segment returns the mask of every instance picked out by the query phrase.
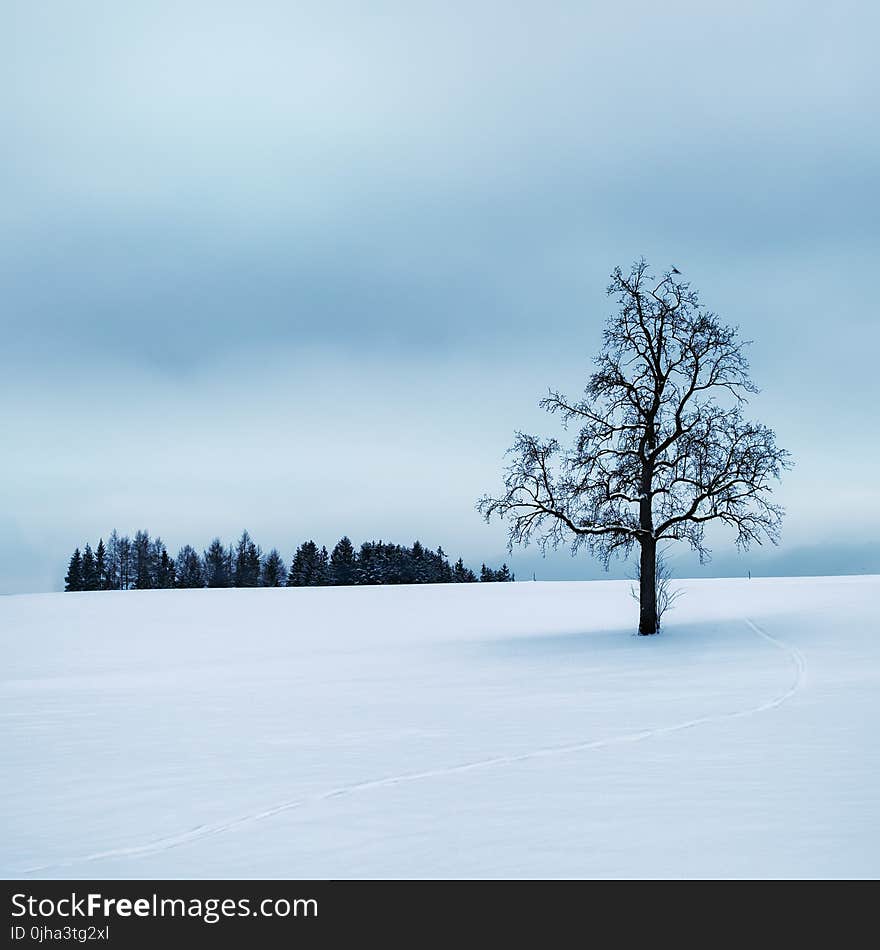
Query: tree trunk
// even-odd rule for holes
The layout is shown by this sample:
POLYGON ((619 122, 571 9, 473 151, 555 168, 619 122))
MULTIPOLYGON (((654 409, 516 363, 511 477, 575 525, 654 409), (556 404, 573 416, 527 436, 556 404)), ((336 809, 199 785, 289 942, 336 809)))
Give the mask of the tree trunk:
POLYGON ((639 635, 654 635, 658 629, 656 579, 656 540, 652 537, 641 539, 640 569, 639 575, 640 585, 640 612, 639 635))
MULTIPOLYGON (((654 534, 652 499, 653 466, 647 461, 643 461, 641 475, 641 493, 639 517, 640 534, 639 541, 641 546, 639 575, 640 585, 640 612, 639 635, 650 635, 658 632, 656 576, 656 557, 657 543, 654 534)), ((648 428, 647 441, 648 447, 653 447, 654 441, 653 421, 648 428)))

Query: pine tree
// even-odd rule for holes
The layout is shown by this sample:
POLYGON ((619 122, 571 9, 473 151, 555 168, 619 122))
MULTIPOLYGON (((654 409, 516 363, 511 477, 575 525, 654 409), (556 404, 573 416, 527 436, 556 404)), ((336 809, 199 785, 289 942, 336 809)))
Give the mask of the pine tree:
POLYGON ((189 545, 185 545, 180 551, 175 562, 175 587, 186 589, 201 588, 205 586, 205 582, 201 559, 198 553, 189 545))
POLYGON ((319 554, 317 546, 313 540, 309 540, 298 547, 295 553, 288 578, 288 586, 294 587, 309 586, 315 586, 318 569, 319 554))
POLYGON ((160 552, 155 586, 159 589, 172 589, 175 585, 175 563, 173 559, 169 557, 166 547, 162 543, 160 552))
POLYGON ((255 587, 260 586, 261 563, 262 559, 260 548, 255 545, 246 529, 240 538, 236 548, 234 560, 234 587, 255 587))
POLYGON ((133 561, 133 548, 131 540, 128 536, 124 536, 118 539, 119 563, 119 588, 123 590, 130 589, 133 585, 135 577, 133 561))
POLYGON ((506 563, 503 563, 501 569, 496 572, 496 581, 511 582, 515 580, 515 576, 510 572, 506 563))
POLYGON ((87 543, 83 552, 81 564, 82 590, 87 591, 94 591, 98 589, 98 578, 95 559, 93 552, 89 543, 87 543))
POLYGON ((107 582, 107 558, 106 549, 102 538, 100 538, 95 553, 95 562, 98 585, 98 590, 109 590, 107 582))
POLYGON ((134 568, 134 583, 135 589, 142 590, 151 589, 154 585, 154 572, 151 568, 151 550, 149 534, 144 529, 136 532, 133 546, 134 568))
POLYGON ((204 569, 206 585, 210 588, 225 588, 231 586, 231 577, 229 552, 224 548, 219 538, 215 538, 209 547, 204 553, 204 569))
POLYGON ((472 570, 464 566, 463 561, 460 557, 455 564, 452 573, 452 580, 456 583, 471 583, 477 580, 476 576, 472 570))
POLYGON ((163 577, 162 559, 164 554, 166 561, 171 561, 168 557, 165 545, 161 538, 158 536, 150 542, 148 550, 148 570, 151 589, 158 589, 162 588, 163 584, 167 579, 163 577))
POLYGON ((246 567, 245 565, 247 545, 251 539, 246 529, 242 534, 236 547, 233 566, 233 586, 238 587, 246 586, 246 567))
POLYGON ((350 585, 356 583, 356 558, 353 546, 349 538, 345 535, 335 546, 330 556, 330 583, 334 585, 350 585))
POLYGON ((430 583, 431 563, 427 552, 419 540, 415 540, 410 553, 411 557, 411 583, 430 583))
POLYGON ((412 548, 400 545, 389 545, 389 583, 410 584, 417 582, 416 563, 412 548))
POLYGON ((120 540, 117 532, 114 528, 108 539, 106 567, 105 570, 105 589, 110 590, 115 590, 120 589, 120 540))
POLYGON ((82 566, 82 559, 80 549, 77 547, 70 560, 67 574, 65 578, 65 592, 77 592, 83 590, 82 566))
POLYGON ((367 585, 375 582, 372 577, 373 543, 364 541, 361 545, 356 557, 356 570, 354 583, 358 585, 367 585))
POLYGON ((260 587, 260 574, 263 558, 263 553, 258 545, 254 544, 253 540, 246 530, 239 540, 235 550, 235 587, 260 587))
POLYGON ((247 567, 248 577, 250 582, 248 586, 256 587, 260 586, 263 560, 262 550, 260 546, 251 541, 248 547, 246 563, 247 567))
MULTIPOLYGON (((411 547, 381 540, 365 541, 357 554, 348 536, 344 536, 334 547, 332 554, 310 539, 297 548, 288 574, 279 552, 273 548, 265 558, 246 530, 235 546, 226 547, 216 537, 202 557, 188 544, 181 548, 176 559, 171 557, 160 537, 151 540, 147 530, 137 531, 133 542, 126 536, 121 538, 114 528, 106 546, 101 538, 94 553, 88 543, 72 555, 64 590, 155 589, 214 587, 272 587, 289 586, 318 586, 356 584, 469 583, 478 579, 460 558, 452 567, 442 547, 433 552, 416 539, 411 547)), ((482 564, 479 580, 509 581, 514 579, 506 564, 496 571, 482 564)))
POLYGON ((439 562, 437 568, 437 572, 436 583, 450 583, 454 580, 452 567, 449 563, 446 555, 441 546, 438 546, 436 554, 439 562))
POLYGON ((303 544, 297 547, 292 560, 287 581, 287 587, 294 587, 305 586, 304 578, 306 569, 305 560, 305 556, 303 550, 303 544))
POLYGON ((314 577, 313 578, 313 586, 328 586, 331 582, 329 555, 326 546, 322 546, 316 557, 314 577))
POLYGON ((262 567, 261 578, 261 585, 264 587, 279 587, 284 586, 286 572, 284 562, 280 554, 277 549, 273 548, 268 554, 264 560, 262 567))

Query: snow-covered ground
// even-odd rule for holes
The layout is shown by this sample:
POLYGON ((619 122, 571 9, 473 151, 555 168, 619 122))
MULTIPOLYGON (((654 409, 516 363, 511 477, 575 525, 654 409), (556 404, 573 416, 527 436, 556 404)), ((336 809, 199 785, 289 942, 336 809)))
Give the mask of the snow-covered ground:
POLYGON ((880 629, 877 622, 880 577, 689 581, 661 636, 646 639, 630 635, 637 611, 624 582, 76 594, 0 597, 2 752, 0 871, 5 877, 255 877, 880 876, 880 629))

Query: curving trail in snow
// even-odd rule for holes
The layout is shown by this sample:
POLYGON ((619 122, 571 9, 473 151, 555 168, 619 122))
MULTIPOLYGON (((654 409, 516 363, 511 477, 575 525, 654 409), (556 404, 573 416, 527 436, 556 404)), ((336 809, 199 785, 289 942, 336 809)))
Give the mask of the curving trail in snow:
POLYGON ((221 822, 197 826, 185 832, 153 840, 142 845, 107 850, 47 864, 25 868, 19 873, 32 874, 116 858, 146 857, 231 831, 237 828, 274 817, 285 812, 360 792, 501 766, 641 741, 654 737, 671 734, 702 725, 749 717, 780 706, 790 699, 802 686, 807 662, 799 649, 772 636, 751 619, 745 618, 746 625, 757 635, 787 655, 794 670, 793 680, 785 691, 758 705, 732 712, 698 717, 668 726, 642 730, 615 737, 536 749, 521 753, 492 757, 456 765, 390 776, 338 787, 322 793, 282 802, 268 808, 221 822))

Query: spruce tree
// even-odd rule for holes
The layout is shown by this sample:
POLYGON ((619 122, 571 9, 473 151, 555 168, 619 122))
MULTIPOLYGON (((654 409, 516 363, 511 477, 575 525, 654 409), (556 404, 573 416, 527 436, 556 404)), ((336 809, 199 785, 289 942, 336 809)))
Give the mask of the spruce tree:
POLYGON ((149 534, 144 529, 136 532, 133 545, 134 567, 134 583, 135 589, 142 590, 149 589, 154 586, 154 572, 151 568, 151 548, 149 534))
POLYGON ((133 585, 135 577, 133 562, 133 548, 131 540, 128 536, 124 536, 118 539, 119 561, 119 588, 123 590, 130 589, 133 585))
POLYGON ((83 587, 82 568, 82 559, 80 549, 77 547, 70 560, 67 574, 65 578, 65 592, 75 592, 82 591, 83 587))
POLYGON ((248 547, 246 562, 249 582, 249 586, 256 587, 260 586, 263 560, 262 550, 260 546, 251 541, 248 547))
POLYGON ((273 548, 268 554, 263 562, 261 576, 261 585, 264 587, 279 587, 284 586, 286 572, 284 562, 280 554, 277 549, 273 548))
POLYGON ((437 569, 437 577, 435 582, 440 583, 450 583, 454 580, 452 568, 442 547, 439 545, 436 553, 439 563, 437 569))
POLYGON ((167 580, 163 577, 162 560, 164 552, 166 560, 170 560, 168 557, 165 545, 161 538, 158 536, 150 542, 148 550, 148 570, 151 589, 160 589, 167 580))
POLYGON ((431 566, 429 557, 427 552, 419 540, 415 540, 410 552, 411 566, 411 570, 410 583, 430 583, 431 566))
MULTIPOLYGON (((411 547, 381 540, 365 541, 357 554, 348 536, 344 536, 334 547, 332 554, 310 539, 297 547, 288 573, 278 550, 273 548, 265 558, 246 530, 235 546, 225 547, 217 537, 201 557, 189 544, 180 549, 176 560, 170 556, 160 537, 151 540, 147 530, 137 531, 133 542, 127 537, 120 537, 114 528, 106 546, 101 538, 95 552, 87 542, 81 553, 79 547, 71 558, 64 590, 153 589, 216 587, 270 587, 287 586, 318 586, 356 584, 470 583, 478 578, 460 559, 452 566, 441 546, 433 552, 416 539, 411 547)), ((496 571, 482 564, 479 580, 513 581, 506 564, 496 571)))
POLYGON ((209 547, 204 553, 204 568, 206 585, 210 588, 225 588, 231 586, 230 557, 219 538, 215 538, 209 547))
POLYGON ((98 576, 94 554, 89 543, 87 543, 82 556, 81 565, 82 590, 87 591, 95 591, 99 589, 98 584, 98 576))
POLYGON ((330 583, 334 585, 350 585, 356 583, 356 557, 352 543, 348 537, 344 536, 335 546, 330 556, 330 583))
POLYGON ((288 586, 294 587, 309 586, 315 586, 319 570, 319 561, 320 555, 316 544, 313 540, 309 540, 298 547, 295 553, 288 578, 288 586))
POLYGON ((312 582, 313 586, 328 586, 331 582, 329 555, 325 545, 316 554, 314 578, 312 582))
POLYGON ((452 580, 456 583, 471 583, 477 580, 476 576, 472 570, 464 566, 463 561, 460 557, 455 564, 452 573, 452 580))
POLYGON ((95 561, 98 584, 98 589, 103 590, 109 589, 107 578, 107 555, 105 545, 101 537, 95 552, 95 561))
POLYGON ((180 551, 175 562, 175 586, 182 589, 188 589, 201 588, 205 586, 205 582, 201 559, 196 550, 187 544, 180 551))
POLYGON ((297 587, 302 586, 303 564, 302 546, 300 544, 297 548, 292 559, 290 568, 288 573, 287 584, 288 587, 297 587))
POLYGON ((156 587, 159 589, 172 589, 175 585, 175 563, 173 559, 169 557, 166 547, 162 543, 159 558, 156 581, 156 587))
POLYGON ((260 548, 255 545, 246 529, 240 538, 236 548, 234 560, 234 587, 255 587, 260 586, 261 563, 262 559, 260 548))
POLYGON ((381 584, 381 561, 378 555, 378 543, 366 541, 361 544, 357 557, 356 568, 356 584, 363 585, 381 584))
POLYGON ((105 589, 112 590, 116 590, 121 588, 120 577, 120 540, 117 532, 114 528, 108 539, 107 552, 107 558, 105 572, 105 589))

